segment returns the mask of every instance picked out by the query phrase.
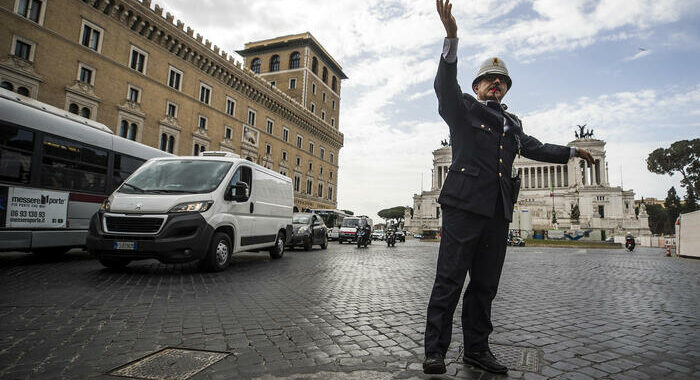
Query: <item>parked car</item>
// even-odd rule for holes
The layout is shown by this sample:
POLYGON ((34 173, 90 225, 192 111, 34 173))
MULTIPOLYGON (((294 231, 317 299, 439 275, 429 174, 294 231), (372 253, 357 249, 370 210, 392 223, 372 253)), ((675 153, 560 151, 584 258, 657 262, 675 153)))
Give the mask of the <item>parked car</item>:
POLYGON ((326 249, 328 244, 328 230, 321 217, 312 213, 294 213, 292 217, 293 231, 292 237, 287 244, 288 247, 293 248, 296 246, 302 246, 307 251, 311 250, 313 245, 320 245, 322 249, 326 249))
POLYGON ((292 236, 293 189, 290 178, 227 152, 207 151, 196 157, 189 156, 154 158, 149 160, 137 170, 110 195, 90 221, 87 248, 105 267, 120 268, 135 260, 155 258, 165 263, 199 262, 203 270, 222 271, 230 264, 232 254, 241 251, 257 251, 268 250, 272 259, 282 258, 286 241, 292 236))
POLYGON ((412 236, 416 239, 421 239, 422 237, 422 235, 420 234, 415 234, 412 236))
POLYGON ((372 234, 371 238, 373 239, 371 240, 384 240, 384 231, 382 230, 375 230, 372 234))
POLYGON ((396 233, 396 237, 397 241, 404 242, 405 242, 406 236, 405 232, 401 230, 397 230, 396 233))
POLYGON ((357 239, 356 232, 357 234, 357 227, 359 226, 361 218, 365 218, 370 226, 372 226, 372 219, 365 216, 351 216, 344 218, 340 228, 339 237, 339 244, 346 242, 354 243, 357 239))

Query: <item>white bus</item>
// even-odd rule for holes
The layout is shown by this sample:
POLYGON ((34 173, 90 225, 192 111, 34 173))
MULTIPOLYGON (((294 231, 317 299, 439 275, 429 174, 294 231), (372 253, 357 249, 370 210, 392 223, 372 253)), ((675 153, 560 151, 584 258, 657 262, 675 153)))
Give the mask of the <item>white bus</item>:
POLYGON ((144 162, 149 158, 172 155, 157 149, 117 136, 107 126, 0 88, 0 251, 30 251, 40 254, 61 254, 72 248, 85 246, 90 219, 110 193, 144 162))
POLYGON ((339 230, 344 218, 352 215, 336 209, 313 209, 310 211, 320 216, 323 220, 328 229, 328 240, 338 240, 339 236, 339 230))

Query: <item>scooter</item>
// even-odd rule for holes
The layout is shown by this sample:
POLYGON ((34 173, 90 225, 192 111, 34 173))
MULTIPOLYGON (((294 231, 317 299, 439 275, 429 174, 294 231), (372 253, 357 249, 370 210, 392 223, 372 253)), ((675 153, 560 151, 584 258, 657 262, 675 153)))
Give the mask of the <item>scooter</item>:
POLYGON ((625 247, 628 252, 632 252, 634 249, 636 245, 634 238, 630 236, 631 237, 626 237, 625 243, 625 247))
POLYGON ((370 240, 371 240, 369 229, 364 227, 357 227, 357 234, 356 232, 357 240, 357 247, 360 248, 363 244, 365 248, 370 244, 370 240))
POLYGON ((392 230, 388 230, 390 231, 387 231, 385 239, 387 244, 387 247, 394 247, 396 242, 396 235, 394 231, 392 230))

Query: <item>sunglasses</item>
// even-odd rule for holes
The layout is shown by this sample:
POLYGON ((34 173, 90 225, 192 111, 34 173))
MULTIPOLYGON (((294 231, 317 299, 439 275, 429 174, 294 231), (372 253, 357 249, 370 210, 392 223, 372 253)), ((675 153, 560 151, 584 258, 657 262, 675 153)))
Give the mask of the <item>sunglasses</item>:
POLYGON ((482 79, 485 80, 489 82, 493 82, 497 79, 504 83, 507 83, 507 77, 503 75, 499 74, 487 74, 483 76, 482 79))

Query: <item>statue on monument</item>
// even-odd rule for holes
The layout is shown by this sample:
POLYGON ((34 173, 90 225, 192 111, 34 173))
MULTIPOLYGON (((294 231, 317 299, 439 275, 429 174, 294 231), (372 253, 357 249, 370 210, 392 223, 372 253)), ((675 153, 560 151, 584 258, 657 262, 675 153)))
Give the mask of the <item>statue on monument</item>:
POLYGON ((578 125, 576 126, 580 129, 577 133, 575 130, 575 137, 578 139, 592 138, 593 136, 593 131, 594 130, 590 129, 586 132, 585 128, 587 124, 582 124, 584 125, 578 125))

